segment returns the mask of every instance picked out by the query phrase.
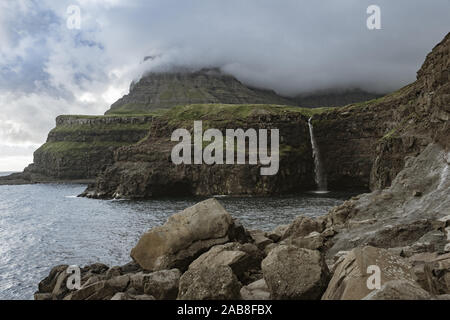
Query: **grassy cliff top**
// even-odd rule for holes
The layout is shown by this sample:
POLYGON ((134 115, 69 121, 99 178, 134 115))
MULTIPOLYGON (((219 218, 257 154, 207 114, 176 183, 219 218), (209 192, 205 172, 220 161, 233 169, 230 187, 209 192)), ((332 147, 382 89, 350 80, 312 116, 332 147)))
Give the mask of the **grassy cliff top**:
POLYGON ((313 109, 282 105, 262 104, 194 104, 190 105, 173 107, 164 113, 164 116, 172 119, 187 120, 201 120, 202 118, 209 119, 244 119, 253 116, 269 114, 272 115, 280 115, 290 113, 299 113, 307 117, 329 110, 331 108, 319 108, 313 109))
POLYGON ((166 112, 167 112, 167 110, 159 109, 158 110, 154 110, 150 112, 150 111, 146 113, 125 113, 121 114, 119 113, 115 113, 104 115, 61 115, 56 118, 60 118, 79 119, 105 119, 126 118, 132 118, 151 117, 158 116, 166 112))
POLYGON ((194 119, 197 117, 217 117, 222 116, 225 118, 245 118, 253 115, 262 114, 282 114, 288 112, 297 112, 307 116, 311 116, 334 108, 303 108, 294 106, 267 104, 191 104, 189 105, 182 105, 173 107, 169 109, 160 109, 147 113, 130 113, 126 114, 116 113, 110 113, 106 115, 96 116, 87 116, 77 115, 73 117, 82 118, 109 118, 114 117, 118 118, 123 117, 150 116, 163 116, 181 119, 194 119))

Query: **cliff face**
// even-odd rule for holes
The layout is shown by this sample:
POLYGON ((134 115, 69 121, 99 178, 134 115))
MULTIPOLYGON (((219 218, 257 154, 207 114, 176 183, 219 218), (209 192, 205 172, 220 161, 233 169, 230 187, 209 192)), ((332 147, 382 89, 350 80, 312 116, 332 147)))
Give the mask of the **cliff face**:
POLYGON ((340 188, 352 186, 370 187, 372 189, 382 189, 389 186, 395 177, 403 168, 407 157, 416 156, 431 142, 436 141, 445 147, 449 145, 450 77, 449 60, 450 37, 448 34, 443 41, 428 55, 422 67, 419 71, 415 82, 391 94, 381 98, 336 109, 316 115, 313 119, 317 141, 324 157, 324 166, 327 172, 329 184, 332 188, 340 188))
POLYGON ((136 83, 132 84, 130 88, 130 93, 126 95, 113 104, 106 114, 136 113, 146 113, 152 110, 172 107, 181 105, 218 103, 227 104, 267 104, 296 105, 295 101, 279 96, 274 91, 252 88, 245 85, 232 76, 221 73, 218 69, 204 69, 196 72, 189 72, 185 71, 173 72, 149 73, 136 83))
POLYGON ((234 195, 260 195, 284 193, 314 188, 312 152, 310 146, 306 112, 302 109, 276 106, 224 105, 194 105, 174 108, 170 112, 154 121, 150 129, 150 135, 138 144, 118 149, 115 156, 115 163, 110 167, 97 179, 97 183, 84 194, 91 197, 107 198, 114 197, 146 198, 154 196, 181 195, 209 195, 213 194, 234 195), (191 131, 194 120, 203 120, 203 128, 217 128, 225 135, 225 129, 280 129, 280 169, 276 176, 260 176, 260 165, 174 165, 171 161, 171 151, 176 142, 170 142, 172 132, 178 128, 185 128, 191 131))
POLYGON ((417 81, 410 86, 403 96, 403 100, 397 100, 396 107, 393 111, 393 116, 398 122, 385 139, 381 140, 377 147, 377 155, 371 173, 371 185, 373 189, 387 187, 399 171, 403 168, 406 156, 414 156, 421 152, 428 143, 436 142, 448 150, 450 143, 450 53, 450 34, 447 34, 443 41, 437 45, 427 57, 417 75, 417 81))
POLYGON ((34 153, 34 163, 25 169, 23 176, 27 179, 39 181, 57 179, 61 180, 92 179, 113 162, 113 154, 118 147, 135 143, 146 136, 153 116, 130 116, 126 117, 90 116, 59 116, 56 120, 56 127, 49 133, 47 142, 34 153))
MULTIPOLYGON (((393 138, 392 134, 397 126, 408 117, 408 112, 404 107, 409 103, 415 103, 410 96, 411 87, 406 87, 396 92, 382 98, 331 110, 313 117, 313 123, 318 144, 324 157, 323 162, 327 174, 329 186, 334 189, 358 187, 368 189, 373 183, 371 176, 372 167, 380 152, 378 148, 380 144, 393 138)), ((404 149, 394 151, 391 160, 384 167, 391 171, 394 177, 403 166, 403 159, 406 154, 414 155, 427 144, 427 141, 414 140, 405 145, 404 149)), ((387 178, 381 187, 387 186, 391 180, 387 178)))

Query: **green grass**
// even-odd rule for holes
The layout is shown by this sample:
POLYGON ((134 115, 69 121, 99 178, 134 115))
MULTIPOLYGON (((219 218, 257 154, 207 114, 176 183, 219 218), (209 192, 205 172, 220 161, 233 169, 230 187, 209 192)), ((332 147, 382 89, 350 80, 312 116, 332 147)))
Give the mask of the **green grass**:
POLYGON ((134 104, 125 104, 119 108, 113 109, 108 110, 105 115, 99 117, 120 117, 127 116, 131 117, 140 116, 153 116, 157 117, 167 112, 168 109, 158 108, 160 109, 155 109, 150 111, 146 109, 144 105, 134 104))
POLYGON ((51 130, 52 133, 68 133, 97 132, 100 134, 108 132, 119 131, 136 131, 149 130, 150 126, 150 123, 133 124, 127 123, 119 123, 110 125, 104 124, 98 124, 94 125, 86 124, 64 125, 60 125, 51 130))
POLYGON ((163 116, 173 121, 213 120, 244 120, 252 116, 262 115, 266 114, 279 115, 290 113, 299 113, 307 117, 329 110, 331 108, 321 108, 313 109, 279 105, 261 104, 240 104, 236 105, 230 104, 193 104, 191 105, 174 107, 168 110, 163 116))
POLYGON ((158 111, 160 110, 155 110, 155 112, 148 112, 144 114, 136 114, 132 113, 124 114, 117 114, 97 115, 61 115, 56 118, 64 118, 85 119, 101 119, 114 118, 133 117, 137 117, 154 116, 159 114, 158 111))
POLYGON ((59 157, 70 157, 77 158, 84 157, 88 153, 92 153, 94 149, 97 153, 109 148, 117 148, 126 145, 130 145, 130 143, 116 142, 70 142, 65 141, 61 142, 48 142, 41 146, 35 153, 50 153, 56 155, 59 157))

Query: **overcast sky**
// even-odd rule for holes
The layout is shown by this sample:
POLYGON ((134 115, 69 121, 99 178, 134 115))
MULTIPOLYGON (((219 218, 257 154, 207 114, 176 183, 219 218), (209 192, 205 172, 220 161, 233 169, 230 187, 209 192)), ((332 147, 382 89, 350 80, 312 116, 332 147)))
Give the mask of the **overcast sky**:
POLYGON ((323 89, 356 87, 379 92, 394 90, 414 80, 416 72, 427 54, 450 30, 450 0, 421 1, 417 0, 331 0, 313 1, 291 0, 92 0, 0 0, 0 171, 19 170, 31 162, 33 151, 46 140, 47 133, 54 125, 54 118, 60 114, 103 114, 113 102, 128 92, 130 82, 147 70, 172 64, 198 67, 219 66, 246 83, 275 90, 286 95, 323 89), (366 25, 366 9, 371 3, 381 7, 381 30, 369 30, 366 25), (67 25, 69 5, 77 5, 81 12, 81 29, 70 29, 67 25), (142 63, 144 57, 150 55, 159 56, 155 60, 142 63))

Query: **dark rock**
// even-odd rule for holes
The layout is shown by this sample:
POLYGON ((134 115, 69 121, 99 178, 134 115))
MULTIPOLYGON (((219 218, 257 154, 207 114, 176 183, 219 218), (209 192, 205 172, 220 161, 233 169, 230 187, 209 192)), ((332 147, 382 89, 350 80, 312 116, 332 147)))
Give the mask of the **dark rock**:
POLYGON ((228 244, 216 246, 210 249, 210 250, 203 254, 190 264, 189 269, 193 269, 205 266, 211 267, 223 265, 229 266, 240 281, 245 284, 251 282, 253 274, 257 274, 260 269, 261 262, 263 258, 263 254, 255 245, 251 244, 228 243, 228 244))
POLYGON ((265 247, 270 244, 274 241, 265 236, 265 232, 264 232, 260 230, 250 230, 249 232, 254 244, 261 250, 264 250, 265 247))
POLYGON ((53 295, 50 293, 35 293, 34 296, 34 300, 53 300, 53 295))
POLYGON ((240 293, 241 285, 230 267, 222 265, 220 266, 206 267, 204 266, 197 268, 190 269, 183 274, 180 280, 178 299, 185 300, 233 300, 240 299, 240 293))
POLYGON ((171 270, 165 270, 154 272, 145 276, 143 281, 144 285, 144 293, 153 297, 158 300, 175 300, 178 294, 179 280, 181 276, 181 272, 177 269, 173 269, 171 270))
POLYGON ((326 227, 320 222, 322 221, 311 218, 304 216, 300 216, 294 220, 284 233, 281 239, 284 240, 290 237, 303 237, 307 236, 313 232, 321 233, 326 227))
POLYGON ((325 239, 320 233, 316 232, 312 232, 312 233, 304 237, 291 237, 287 239, 282 241, 281 244, 293 245, 297 247, 302 248, 313 250, 317 250, 321 251, 324 249, 325 243, 325 239))
POLYGON ((65 272, 68 267, 68 265, 58 265, 60 266, 53 267, 50 272, 48 276, 41 281, 38 286, 39 291, 37 292, 42 293, 51 293, 53 290, 56 284, 58 277, 61 273, 65 272))
POLYGON ((330 276, 328 268, 320 252, 291 246, 280 245, 274 248, 262 262, 262 269, 265 280, 268 286, 273 299, 288 299, 315 300, 320 298, 327 287, 330 276))
POLYGON ((438 295, 446 294, 450 294, 450 253, 446 253, 448 254, 441 255, 432 260, 425 263, 424 271, 425 275, 426 283, 426 289, 432 293, 438 295))

